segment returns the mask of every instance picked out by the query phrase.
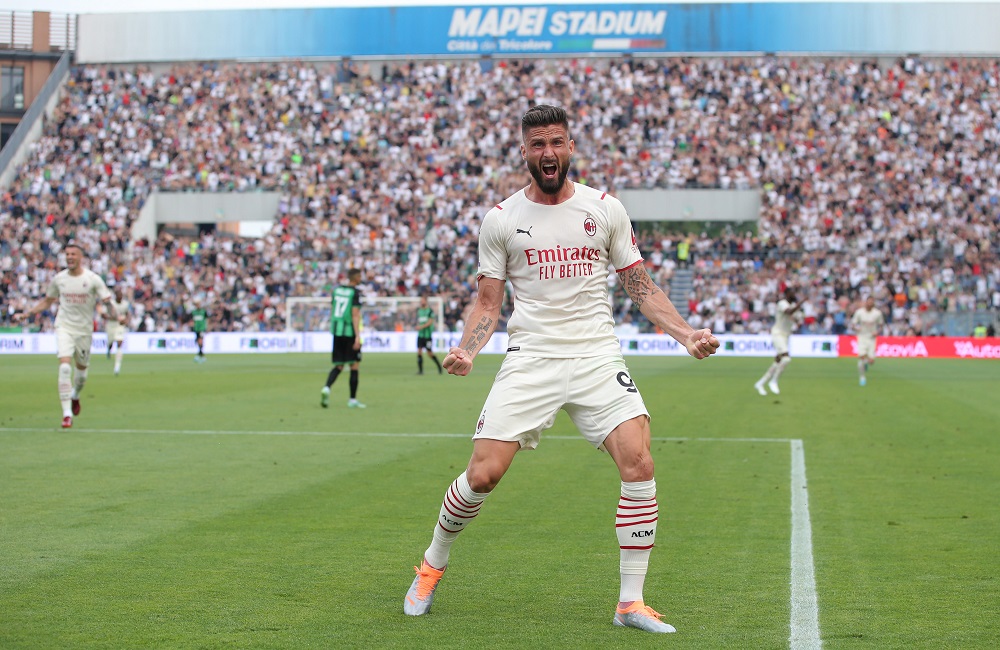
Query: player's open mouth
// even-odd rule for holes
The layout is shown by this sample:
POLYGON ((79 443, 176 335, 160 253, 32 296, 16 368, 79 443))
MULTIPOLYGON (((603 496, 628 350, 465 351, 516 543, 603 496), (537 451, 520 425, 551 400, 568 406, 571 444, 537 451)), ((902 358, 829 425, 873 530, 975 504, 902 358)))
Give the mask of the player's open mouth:
POLYGON ((541 168, 542 174, 546 177, 551 178, 556 176, 558 168, 555 163, 542 163, 541 168))

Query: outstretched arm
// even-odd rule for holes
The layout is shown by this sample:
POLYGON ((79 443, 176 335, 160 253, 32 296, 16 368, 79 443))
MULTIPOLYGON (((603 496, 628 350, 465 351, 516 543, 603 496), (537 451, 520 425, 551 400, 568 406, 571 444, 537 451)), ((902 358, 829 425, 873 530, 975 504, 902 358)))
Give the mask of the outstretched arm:
POLYGON ((647 319, 686 347, 689 354, 697 359, 705 358, 716 352, 720 344, 717 338, 712 335, 709 328, 694 330, 680 315, 670 300, 654 282, 642 264, 636 265, 620 272, 619 277, 626 292, 647 319))
POLYGON ((504 281, 492 278, 481 277, 478 286, 478 295, 467 321, 460 347, 453 347, 441 364, 451 374, 465 376, 471 371, 474 357, 489 340, 497 326, 504 293, 504 281))
POLYGON ((56 302, 56 298, 47 296, 42 298, 34 305, 25 312, 15 313, 12 317, 12 321, 16 323, 29 318, 48 309, 56 302))
POLYGON ((784 310, 786 314, 791 315, 800 309, 806 300, 804 297, 797 302, 793 305, 790 305, 788 309, 784 310))

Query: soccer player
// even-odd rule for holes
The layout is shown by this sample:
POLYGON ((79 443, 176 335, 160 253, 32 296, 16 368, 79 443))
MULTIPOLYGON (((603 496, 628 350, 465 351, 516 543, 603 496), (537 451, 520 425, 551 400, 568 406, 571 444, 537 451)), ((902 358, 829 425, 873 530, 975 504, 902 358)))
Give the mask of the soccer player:
POLYGON ((114 298, 113 305, 118 318, 108 318, 106 324, 106 330, 108 342, 107 354, 110 359, 112 347, 117 346, 115 353, 114 375, 118 377, 120 373, 123 355, 123 345, 127 328, 126 324, 129 311, 131 307, 130 301, 125 298, 121 287, 117 284, 113 290, 114 298))
POLYGON ((771 330, 772 342, 775 353, 774 360, 765 373, 754 385, 760 395, 767 395, 765 388, 765 383, 772 393, 780 394, 778 380, 791 360, 789 353, 789 338, 799 319, 798 312, 805 300, 795 301, 795 291, 790 287, 786 287, 782 298, 777 304, 774 324, 771 330))
POLYGON ((208 314, 206 309, 204 309, 200 299, 194 299, 194 308, 191 312, 192 330, 194 334, 198 351, 194 358, 194 362, 201 363, 205 362, 206 358, 204 354, 204 340, 207 329, 208 314))
POLYGON ((361 269, 351 269, 348 273, 348 284, 336 287, 333 292, 331 318, 331 331, 333 335, 332 366, 325 385, 321 391, 321 406, 326 409, 329 405, 330 389, 342 371, 344 365, 350 364, 350 377, 349 382, 350 398, 347 404, 349 408, 366 408, 366 405, 356 399, 359 381, 359 365, 361 361, 361 300, 358 286, 361 280, 361 269))
MULTIPOLYGON (((467 319, 461 346, 451 348, 442 365, 451 375, 466 376, 472 370, 474 359, 496 329, 507 279, 517 295, 508 327, 509 349, 479 417, 468 468, 447 488, 432 537, 403 603, 407 615, 426 614, 447 566, 452 543, 481 510, 484 502, 509 468, 518 450, 536 448, 542 432, 551 427, 560 408, 566 411, 586 440, 596 448, 607 451, 617 467, 621 482, 615 527, 620 550, 620 594, 612 623, 658 633, 675 632, 643 598, 643 586, 657 527, 658 511, 648 411, 625 363, 616 337, 607 281, 609 265, 614 267, 628 295, 645 316, 683 345, 698 360, 716 352, 719 342, 708 329, 693 330, 647 273, 623 204, 606 193, 566 179, 575 147, 564 108, 537 104, 522 116, 520 152, 530 174, 529 185, 486 212, 479 238, 478 294, 467 319)), ((535 519, 546 516, 528 498, 523 515, 535 519)))
POLYGON ((875 307, 875 298, 870 294, 866 299, 864 306, 855 311, 851 319, 851 324, 857 335, 858 369, 860 386, 866 386, 866 373, 869 366, 874 364, 876 356, 876 337, 883 329, 885 325, 884 313, 875 307))
POLYGON ((58 390, 63 413, 62 428, 72 428, 73 418, 81 412, 80 397, 87 378, 94 324, 96 306, 100 302, 105 304, 111 318, 124 322, 124 315, 116 313, 111 293, 100 276, 81 265, 85 253, 79 245, 69 242, 64 249, 67 268, 56 274, 49 286, 44 297, 24 313, 13 315, 14 322, 20 322, 46 310, 58 301, 58 309, 55 321, 59 367, 58 374, 58 390), (75 375, 71 364, 75 364, 76 370, 75 375))
POLYGON ((421 296, 420 301, 420 305, 417 312, 417 328, 418 332, 417 341, 417 354, 418 374, 423 375, 423 356, 425 352, 437 367, 439 375, 443 373, 442 367, 439 361, 433 353, 433 337, 435 321, 435 317, 434 310, 428 306, 428 301, 426 296, 421 296))

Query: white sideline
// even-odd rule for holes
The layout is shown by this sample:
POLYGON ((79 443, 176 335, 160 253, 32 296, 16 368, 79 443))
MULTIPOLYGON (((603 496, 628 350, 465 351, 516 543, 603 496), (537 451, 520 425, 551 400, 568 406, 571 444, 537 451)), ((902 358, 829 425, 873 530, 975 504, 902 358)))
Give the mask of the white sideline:
MULTIPOLYGON (((819 650, 822 646, 818 621, 818 600, 815 579, 803 442, 799 439, 775 438, 708 438, 686 437, 653 437, 652 441, 669 442, 741 442, 790 444, 791 456, 791 527, 790 628, 789 647, 793 650, 819 650)), ((193 430, 149 429, 86 429, 74 428, 73 433, 118 433, 204 435, 246 435, 368 437, 461 438, 472 438, 469 433, 383 433, 361 432, 193 430)), ((15 432, 52 432, 52 428, 32 428, 0 427, 0 433, 15 432)), ((549 435, 545 439, 580 440, 580 436, 567 436, 549 435)))
POLYGON ((818 619, 818 603, 815 579, 810 522, 803 441, 795 438, 791 443, 791 512, 792 520, 791 543, 791 610, 789 647, 793 650, 817 650, 822 647, 818 619))

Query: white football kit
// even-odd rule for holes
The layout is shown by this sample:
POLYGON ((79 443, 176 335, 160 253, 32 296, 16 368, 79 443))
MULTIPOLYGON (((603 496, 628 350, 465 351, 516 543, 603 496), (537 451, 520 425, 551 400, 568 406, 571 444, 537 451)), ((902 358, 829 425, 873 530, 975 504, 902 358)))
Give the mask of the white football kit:
POLYGON ((88 366, 94 323, 94 314, 97 303, 110 297, 111 293, 100 276, 88 269, 83 269, 81 274, 73 276, 68 270, 61 271, 54 277, 47 290, 46 296, 58 299, 58 309, 55 321, 58 357, 73 357, 78 366, 88 366))
POLYGON ((518 441, 523 449, 536 447, 541 432, 551 426, 559 409, 565 409, 580 431, 597 448, 612 429, 628 419, 648 413, 626 367, 614 327, 607 280, 609 265, 619 272, 643 262, 627 214, 621 202, 606 193, 576 183, 573 197, 555 206, 531 202, 522 189, 489 211, 483 220, 479 242, 479 276, 511 281, 514 291, 514 310, 508 322, 509 350, 479 418, 475 437, 518 441))
POLYGON ((884 314, 878 309, 874 308, 870 310, 863 307, 855 311, 851 319, 851 323, 857 335, 857 353, 859 357, 863 356, 872 359, 876 358, 876 337, 885 325, 884 314))
MULTIPOLYGON (((106 331, 109 343, 113 341, 119 343, 123 343, 127 328, 125 324, 119 323, 117 319, 113 319, 109 316, 106 323, 106 331)), ((120 317, 127 314, 130 307, 130 303, 127 299, 123 298, 121 302, 112 301, 115 310, 116 316, 120 317)))
POLYGON ((789 338, 796 325, 798 312, 791 314, 785 312, 793 305, 787 300, 783 298, 777 303, 774 324, 771 329, 772 343, 776 355, 785 354, 789 353, 789 338))

